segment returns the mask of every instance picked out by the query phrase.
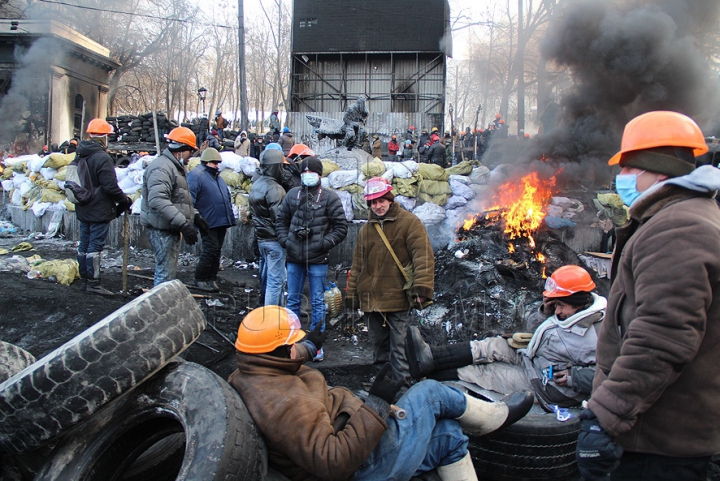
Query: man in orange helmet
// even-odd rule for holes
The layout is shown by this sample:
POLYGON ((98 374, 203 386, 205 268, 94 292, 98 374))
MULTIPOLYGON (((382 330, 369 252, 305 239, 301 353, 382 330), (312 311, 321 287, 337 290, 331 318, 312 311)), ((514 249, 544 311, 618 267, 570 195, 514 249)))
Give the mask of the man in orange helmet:
POLYGON ((397 161, 397 154, 399 150, 400 146, 397 140, 397 135, 392 135, 390 140, 387 145, 388 151, 388 160, 393 161, 397 161))
POLYGON ((110 221, 128 211, 133 202, 118 186, 113 160, 106 151, 108 135, 113 132, 113 127, 103 119, 97 118, 90 121, 86 129, 89 139, 81 141, 77 148, 77 156, 70 165, 76 167, 80 176, 81 170, 86 169, 90 182, 82 186, 95 190, 89 203, 76 203, 76 216, 80 225, 80 238, 77 255, 81 278, 86 280, 86 292, 106 296, 114 296, 113 292, 102 287, 100 278, 101 258, 109 229, 110 221))
POLYGON ((634 118, 625 126, 620 150, 608 163, 622 168, 616 179, 616 190, 629 209, 630 221, 617 230, 617 245, 613 255, 607 315, 598 333, 597 366, 589 407, 580 416, 583 422, 577 449, 578 466, 585 479, 658 480, 706 479, 710 456, 720 452, 720 376, 717 369, 720 362, 720 214, 714 198, 720 186, 720 171, 712 166, 696 167, 695 158, 708 151, 702 131, 692 119, 676 111, 652 111, 634 118))
POLYGON ((141 222, 145 226, 147 235, 155 256, 154 286, 176 278, 181 234, 188 245, 193 245, 199 240, 195 226, 204 230, 208 228, 208 224, 193 206, 193 199, 189 188, 185 166, 192 153, 197 150, 195 135, 188 127, 176 127, 167 136, 168 146, 163 153, 155 158, 145 170, 143 177, 141 222))
POLYGON ((525 349, 519 350, 521 340, 493 337, 480 340, 441 346, 428 346, 423 340, 419 329, 413 326, 408 329, 406 350, 411 373, 416 380, 432 374, 473 383, 485 389, 505 394, 524 389, 532 389, 538 401, 549 412, 551 404, 563 407, 577 406, 590 395, 595 366, 596 329, 603 318, 607 302, 605 298, 594 293, 595 284, 586 270, 576 264, 558 268, 546 281, 540 311, 544 320, 535 330, 525 349))
POLYGON ((290 479, 299 480, 319 479, 328 480, 406 480, 435 469, 442 481, 478 481, 467 446, 468 438, 462 430, 482 436, 511 424, 524 416, 532 406, 532 394, 519 392, 493 404, 468 395, 453 387, 431 380, 415 384, 396 402, 406 415, 404 419, 390 418, 391 406, 401 384, 388 377, 390 365, 381 368, 364 401, 342 386, 329 388, 321 372, 303 365, 322 347, 325 336, 317 329, 305 335, 297 316, 288 309, 270 305, 251 311, 240 324, 236 342, 237 370, 233 372, 228 381, 238 392, 267 444, 269 465, 290 479))

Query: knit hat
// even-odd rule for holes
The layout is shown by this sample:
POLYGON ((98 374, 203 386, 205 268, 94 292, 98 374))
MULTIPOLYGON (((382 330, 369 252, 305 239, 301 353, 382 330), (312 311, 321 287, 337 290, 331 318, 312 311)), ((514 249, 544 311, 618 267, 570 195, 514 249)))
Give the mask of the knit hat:
POLYGON ((623 153, 618 164, 622 167, 633 167, 655 173, 662 174, 672 177, 677 177, 686 175, 695 170, 695 159, 692 148, 686 147, 657 147, 655 148, 633 151, 623 153))
POLYGON ((322 163, 317 157, 311 156, 303 159, 299 164, 300 172, 304 172, 305 170, 309 170, 316 173, 322 177, 323 167, 322 163))

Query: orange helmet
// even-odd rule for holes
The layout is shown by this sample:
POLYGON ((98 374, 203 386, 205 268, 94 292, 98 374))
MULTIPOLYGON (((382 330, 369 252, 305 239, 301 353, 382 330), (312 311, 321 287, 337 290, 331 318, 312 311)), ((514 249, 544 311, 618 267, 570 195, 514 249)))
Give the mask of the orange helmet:
POLYGON ((560 298, 567 297, 578 292, 591 292, 596 286, 589 274, 586 270, 579 266, 575 265, 567 265, 559 268, 546 280, 543 296, 550 298, 560 298))
POLYGON ((189 128, 185 127, 176 127, 166 136, 167 140, 171 141, 188 146, 197 151, 196 139, 195 134, 189 128))
POLYGON ((621 150, 609 160, 608 165, 617 165, 623 153, 659 147, 683 147, 692 148, 695 156, 701 155, 709 151, 701 130, 691 118, 681 113, 670 111, 652 111, 641 115, 631 120, 625 127, 621 143, 621 150))
POLYGON ((495 116, 496 119, 499 119, 503 116, 499 113, 497 113, 495 116))
POLYGON ((301 328, 301 324, 297 316, 291 311, 283 307, 272 305, 268 305, 253 310, 244 318, 239 327, 237 339, 235 345, 236 349, 242 352, 252 354, 259 354, 268 353, 283 345, 291 345, 305 338, 305 333, 301 328))
POLYGON ((95 118, 89 122, 86 131, 88 134, 97 135, 106 135, 114 132, 114 128, 108 122, 103 119, 99 118, 95 118))
POLYGON ((500 119, 498 123, 501 124, 505 124, 505 120, 504 119, 500 119))
POLYGON ((395 140, 397 138, 396 135, 392 135, 391 138, 391 139, 395 140))
POLYGON ((364 190, 364 199, 367 201, 379 198, 392 190, 392 185, 385 179, 381 177, 375 177, 368 180, 365 185, 364 190))
POLYGON ((311 148, 304 144, 300 143, 301 144, 296 144, 291 148, 287 157, 293 159, 296 157, 315 156, 315 152, 311 148))

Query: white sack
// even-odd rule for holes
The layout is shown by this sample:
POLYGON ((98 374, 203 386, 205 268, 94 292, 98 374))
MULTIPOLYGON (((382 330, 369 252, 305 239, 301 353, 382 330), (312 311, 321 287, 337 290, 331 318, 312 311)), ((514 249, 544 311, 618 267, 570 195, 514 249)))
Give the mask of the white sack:
POLYGON ((412 177, 418 170, 418 163, 411 160, 400 162, 390 162, 394 177, 402 178, 407 179, 412 177))
POLYGON ((459 195, 452 195, 448 200, 444 208, 448 210, 452 210, 467 204, 468 200, 464 197, 459 195))
POLYGON ((402 205, 406 210, 411 211, 414 209, 417 203, 417 198, 412 198, 401 195, 396 195, 394 200, 402 205))
POLYGON ((459 182, 463 184, 468 185, 472 182, 469 176, 461 175, 451 175, 450 174, 449 179, 450 182, 454 181, 459 182))
POLYGON ((432 225, 440 223, 444 221, 446 217, 444 209, 440 206, 431 202, 427 202, 413 209, 413 213, 422 221, 424 225, 432 225))
POLYGON ((363 179, 364 177, 361 171, 357 170, 339 170, 329 174, 327 177, 332 188, 337 189, 356 183, 362 185, 364 185, 363 179))
POLYGON ((58 172, 59 171, 53 168, 41 168, 40 171, 40 175, 47 180, 52 180, 54 177, 58 172))
POLYGON ((33 212, 36 217, 42 217, 42 216, 51 205, 51 203, 47 202, 34 202, 31 208, 33 212))
POLYGON ((127 168, 120 168, 116 167, 115 169, 116 177, 117 181, 120 181, 127 177, 129 171, 129 167, 127 168))
POLYGON ((473 184, 485 184, 489 181, 490 173, 489 169, 483 165, 478 167, 474 168, 469 176, 470 180, 473 184))
POLYGON ((3 190, 8 192, 14 188, 14 184, 12 179, 6 179, 8 180, 4 180, 1 182, 3 190))
POLYGON ((40 171, 44 164, 46 159, 42 158, 37 155, 33 155, 28 161, 27 166, 29 171, 34 172, 40 172, 40 171))
POLYGON ((353 210, 352 194, 348 192, 340 190, 337 190, 336 193, 340 199, 344 211, 345 217, 347 221, 352 221, 354 217, 353 210))
POLYGON ((449 183, 453 193, 453 196, 460 196, 467 200, 471 199, 476 195, 472 188, 465 184, 456 180, 451 179, 449 183))

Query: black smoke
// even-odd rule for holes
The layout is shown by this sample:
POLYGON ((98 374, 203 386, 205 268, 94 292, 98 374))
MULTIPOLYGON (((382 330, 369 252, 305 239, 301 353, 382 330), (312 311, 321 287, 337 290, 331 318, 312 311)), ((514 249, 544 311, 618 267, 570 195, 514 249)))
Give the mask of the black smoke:
POLYGON ((708 135, 716 127, 720 109, 720 83, 717 72, 712 72, 702 47, 713 29, 717 29, 720 6, 718 0, 668 0, 621 2, 600 2, 593 0, 578 0, 565 4, 550 27, 543 45, 544 55, 559 66, 570 70, 574 85, 563 93, 560 101, 562 116, 559 129, 540 137, 544 152, 553 157, 582 161, 605 160, 619 149, 621 135, 625 124, 636 115, 653 110, 674 110, 693 117, 708 135))

